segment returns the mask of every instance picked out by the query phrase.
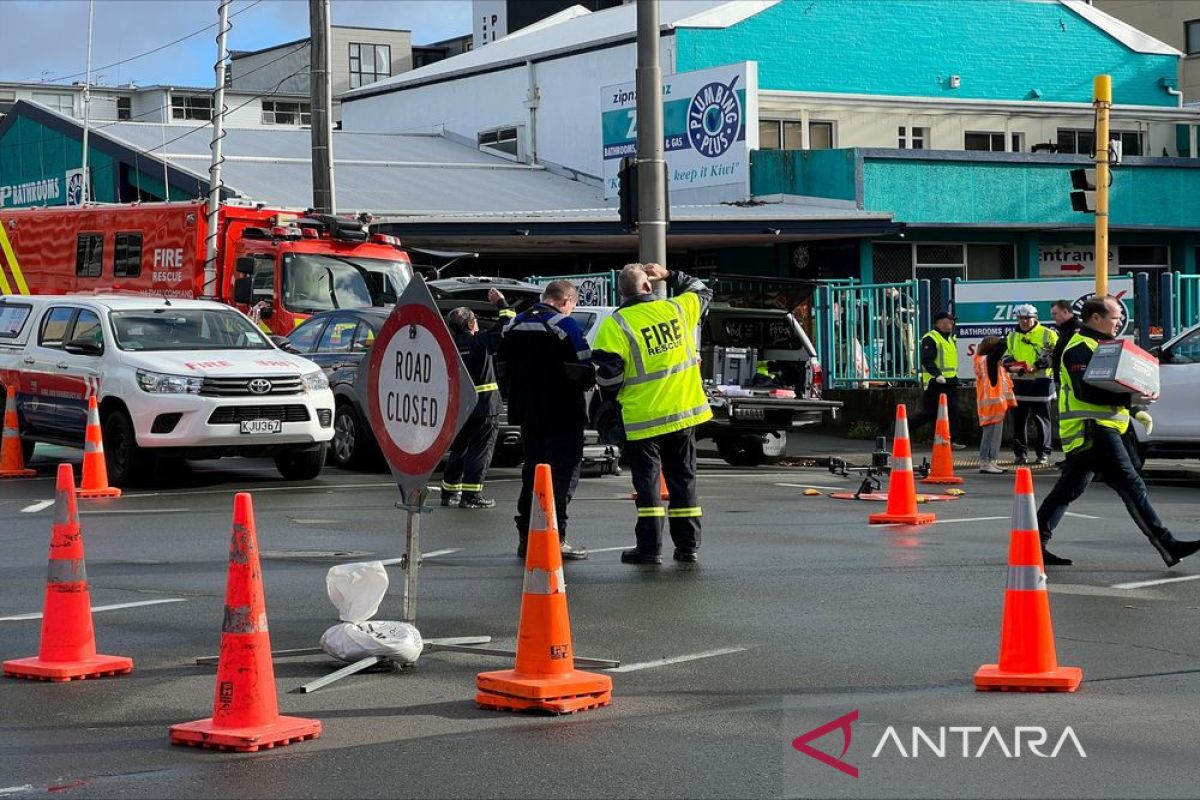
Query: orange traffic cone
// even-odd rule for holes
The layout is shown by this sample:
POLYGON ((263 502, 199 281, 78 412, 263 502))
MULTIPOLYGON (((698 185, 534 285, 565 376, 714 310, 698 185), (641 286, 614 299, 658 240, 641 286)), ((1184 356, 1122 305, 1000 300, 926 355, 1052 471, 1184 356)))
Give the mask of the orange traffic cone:
POLYGON ((4 661, 3 672, 6 676, 60 682, 130 673, 134 664, 130 658, 97 654, 93 627, 90 596, 71 465, 62 463, 58 468, 54 519, 49 551, 49 563, 38 657, 4 661))
POLYGON ((1058 666, 1036 514, 1031 473, 1028 468, 1020 468, 1016 477, 1016 492, 1011 529, 1007 579, 1002 622, 999 664, 985 664, 973 675, 976 690, 1057 691, 1075 692, 1082 680, 1081 668, 1058 666))
POLYGON ((279 715, 251 494, 238 492, 235 497, 224 615, 212 718, 170 726, 170 743, 242 752, 253 752, 317 737, 322 733, 322 723, 315 720, 279 715))
POLYGON ((515 670, 478 673, 476 702, 481 708, 500 710, 541 710, 559 714, 606 706, 611 702, 611 676, 575 670, 573 649, 549 464, 539 464, 536 468, 534 488, 534 518, 529 535, 520 622, 516 649, 515 670))
POLYGON ((934 442, 931 467, 928 476, 920 481, 924 484, 958 484, 963 482, 962 478, 954 475, 953 462, 947 400, 945 393, 939 395, 939 404, 935 427, 934 442))
POLYGON ((38 473, 34 470, 25 468, 19 432, 16 405, 15 387, 9 386, 7 390, 2 437, 0 441, 0 478, 13 478, 32 477, 38 473))
POLYGON ((122 489, 109 486, 101 429, 96 398, 93 394, 88 400, 88 421, 86 431, 81 486, 77 496, 81 498, 96 498, 119 497, 122 489))
POLYGON ((906 406, 900 403, 897 407, 895 429, 886 512, 868 515, 869 524, 901 523, 910 525, 932 523, 937 517, 932 513, 918 513, 912 461, 912 454, 908 431, 906 406))
MULTIPOLYGON (((669 501, 669 493, 665 481, 665 476, 660 469, 660 476, 659 485, 660 499, 664 501, 669 501)), ((637 497, 637 492, 635 491, 631 493, 631 499, 636 501, 637 497)))

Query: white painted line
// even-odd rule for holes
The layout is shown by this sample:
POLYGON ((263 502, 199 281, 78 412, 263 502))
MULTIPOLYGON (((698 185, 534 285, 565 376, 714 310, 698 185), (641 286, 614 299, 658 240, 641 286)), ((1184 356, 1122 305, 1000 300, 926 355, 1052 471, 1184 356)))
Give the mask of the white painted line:
POLYGON ((1145 581, 1124 583, 1112 585, 1112 589, 1136 589, 1159 585, 1190 581, 1200 579, 1200 575, 1183 576, 1145 581))
POLYGON ((615 673, 622 673, 654 668, 723 655, 746 651, 746 647, 730 647, 712 650, 699 653, 662 659, 646 662, 627 664, 604 671, 615 673))
POLYGON ((819 489, 825 489, 837 491, 845 490, 847 488, 845 485, 839 486, 833 486, 813 484, 779 483, 774 485, 781 487, 804 489, 810 488, 819 489))
MULTIPOLYGON (((185 602, 187 598, 165 598, 161 599, 91 607, 92 613, 114 610, 180 602, 185 602)), ((38 619, 43 617, 42 611, 28 614, 0 617, 0 621, 16 621, 38 619)))
POLYGON ((55 500, 42 500, 27 506, 20 510, 24 513, 36 513, 55 504, 55 500))
POLYGON ((310 493, 323 491, 330 493, 340 489, 373 488, 396 488, 396 484, 392 482, 380 482, 378 483, 343 484, 301 485, 277 486, 263 486, 259 485, 244 487, 231 486, 226 488, 210 490, 169 491, 157 492, 149 492, 123 495, 123 499, 165 496, 173 497, 191 495, 232 495, 239 492, 257 493, 264 492, 293 491, 310 493))
POLYGON ((319 525, 340 524, 343 520, 318 518, 309 519, 305 518, 292 518, 291 521, 296 524, 307 525, 319 525))
POLYGON ((1101 517, 1068 511, 1064 515, 1071 517, 1093 520, 1102 519, 1101 517))
POLYGON ((589 548, 589 553, 595 554, 596 553, 619 551, 632 548, 635 545, 629 544, 631 545, 625 545, 613 547, 595 548, 589 548))
POLYGON ((180 508, 163 508, 159 509, 116 509, 94 510, 79 510, 80 516, 106 515, 139 514, 189 513, 192 509, 180 508))
MULTIPOLYGON (((1004 516, 995 516, 968 518, 946 519, 938 519, 931 523, 925 524, 943 524, 962 523, 1003 520, 1010 519, 1009 515, 1004 516)), ((920 526, 913 526, 906 523, 888 523, 886 524, 870 524, 866 527, 873 528, 898 527, 922 527, 920 526)))
MULTIPOLYGON (((421 554, 421 559, 423 560, 451 554, 461 551, 461 548, 451 548, 447 549, 443 549, 421 554)), ((380 563, 384 565, 396 565, 402 563, 403 558, 388 559, 380 560, 380 563)))
POLYGON ((0 796, 4 796, 21 792, 31 791, 35 788, 31 785, 27 784, 25 785, 0 788, 0 796))

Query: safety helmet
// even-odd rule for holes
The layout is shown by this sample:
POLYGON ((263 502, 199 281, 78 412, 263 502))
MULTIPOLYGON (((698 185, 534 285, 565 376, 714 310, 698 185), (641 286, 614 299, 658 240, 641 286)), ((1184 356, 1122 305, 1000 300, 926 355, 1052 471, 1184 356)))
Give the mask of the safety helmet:
POLYGON ((1036 307, 1031 304, 1023 304, 1016 307, 1015 312, 1016 317, 1021 318, 1038 318, 1038 313, 1036 307))

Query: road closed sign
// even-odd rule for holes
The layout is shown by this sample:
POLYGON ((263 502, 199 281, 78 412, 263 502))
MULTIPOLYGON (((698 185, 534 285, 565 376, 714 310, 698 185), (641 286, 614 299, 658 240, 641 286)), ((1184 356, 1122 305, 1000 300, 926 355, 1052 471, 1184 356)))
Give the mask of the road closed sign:
POLYGON ((477 397, 474 385, 459 355, 455 343, 424 281, 418 276, 411 281, 373 343, 364 381, 360 372, 359 380, 373 428, 381 449, 401 489, 405 502, 411 502, 412 492, 421 490, 474 408, 477 397))

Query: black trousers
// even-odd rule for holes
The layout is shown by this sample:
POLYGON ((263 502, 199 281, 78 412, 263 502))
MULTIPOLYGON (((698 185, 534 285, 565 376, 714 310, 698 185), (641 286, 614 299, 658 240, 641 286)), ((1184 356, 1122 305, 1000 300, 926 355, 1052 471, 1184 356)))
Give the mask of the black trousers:
POLYGON ((909 421, 910 435, 917 429, 927 424, 935 424, 939 405, 939 396, 946 394, 951 437, 952 441, 958 442, 960 438, 960 425, 957 399, 958 385, 958 378, 948 378, 946 384, 940 384, 932 380, 926 388, 922 397, 922 407, 919 413, 911 417, 909 421))
POLYGON ((636 492, 637 520, 635 527, 637 549, 642 553, 656 555, 661 554, 663 518, 668 520, 670 534, 676 549, 689 552, 699 549, 701 538, 701 510, 696 491, 696 447, 694 426, 685 429, 646 439, 628 441, 623 449, 631 469, 633 485, 636 492), (660 472, 665 480, 670 498, 668 510, 663 508, 660 491, 660 472))
POLYGON ((1049 456, 1051 451, 1050 401, 1030 401, 1018 400, 1016 408, 1013 410, 1014 430, 1013 446, 1014 454, 1018 459, 1023 458, 1031 451, 1034 456, 1049 456), (1026 429, 1031 420, 1036 428, 1036 438, 1031 449, 1026 429))
POLYGON ((482 491, 484 479, 492 458, 498 431, 497 416, 470 417, 451 445, 442 479, 442 491, 443 495, 458 492, 477 494, 482 491))
POLYGON ((1126 442, 1115 430, 1094 424, 1088 434, 1092 444, 1087 449, 1069 453, 1058 481, 1043 501, 1037 512, 1040 535, 1043 543, 1048 542, 1070 505, 1081 496, 1096 475, 1117 492, 1134 522, 1147 538, 1154 542, 1165 543, 1174 539, 1153 508, 1144 482, 1130 457, 1126 442))
POLYGON ((583 451, 584 433, 583 425, 551 428, 531 421, 521 425, 523 453, 522 483, 515 519, 520 544, 526 542, 529 530, 536 466, 542 463, 549 464, 551 470, 556 514, 560 540, 565 541, 568 517, 567 508, 578 484, 583 451))

